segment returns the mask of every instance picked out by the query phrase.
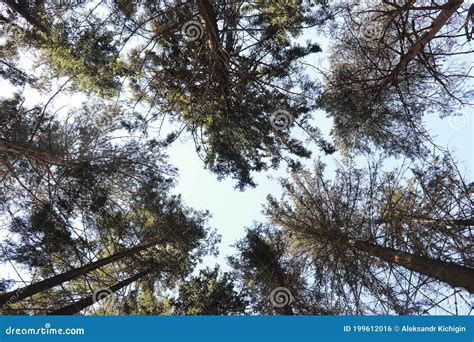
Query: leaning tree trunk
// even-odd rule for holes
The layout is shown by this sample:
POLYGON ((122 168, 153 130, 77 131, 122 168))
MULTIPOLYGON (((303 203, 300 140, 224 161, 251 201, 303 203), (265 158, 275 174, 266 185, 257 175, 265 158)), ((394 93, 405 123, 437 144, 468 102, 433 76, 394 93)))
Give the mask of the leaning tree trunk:
POLYGON ((96 261, 86 265, 82 266, 52 277, 7 293, 0 295, 0 306, 17 302, 23 299, 52 288, 66 282, 118 260, 130 256, 147 249, 159 243, 157 242, 153 242, 151 243, 135 247, 128 250, 117 253, 105 258, 96 261))
POLYGON ((393 70, 384 78, 379 88, 379 93, 377 97, 381 97, 380 96, 386 86, 393 82, 406 67, 410 61, 414 59, 435 36, 461 6, 464 1, 462 0, 449 0, 446 4, 442 5, 442 9, 440 13, 433 21, 431 25, 421 37, 418 41, 416 41, 408 51, 400 57, 400 60, 393 70))
MULTIPOLYGON (((95 293, 71 304, 61 308, 53 311, 46 315, 72 315, 78 313, 82 310, 92 305, 97 301, 106 297, 94 298, 96 297, 95 293)), ((104 289, 100 292, 106 293, 107 296, 112 294, 151 273, 151 269, 142 271, 133 276, 113 285, 107 289, 104 289)))
POLYGON ((351 237, 343 236, 338 239, 344 245, 349 247, 379 258, 387 262, 395 264, 416 272, 449 284, 454 287, 464 288, 471 293, 474 293, 474 269, 468 267, 423 256, 416 255, 387 247, 383 247, 375 244, 350 238, 351 237))

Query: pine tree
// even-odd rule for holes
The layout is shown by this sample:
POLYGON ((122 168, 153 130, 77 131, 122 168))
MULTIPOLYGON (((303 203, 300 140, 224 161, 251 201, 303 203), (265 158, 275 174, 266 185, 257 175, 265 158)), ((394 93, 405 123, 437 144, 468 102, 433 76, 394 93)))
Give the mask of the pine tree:
POLYGON ((237 278, 242 285, 249 297, 251 312, 259 314, 294 315, 311 315, 334 314, 339 311, 336 304, 326 300, 325 295, 308 277, 309 268, 304 259, 297 254, 293 253, 286 243, 284 236, 281 231, 262 225, 257 225, 247 230, 246 236, 236 244, 238 254, 229 258, 229 262, 233 268, 237 278))
POLYGON ((332 133, 336 146, 347 154, 354 152, 366 152, 381 148, 392 154, 401 154, 413 157, 423 156, 428 152, 424 143, 432 141, 423 124, 423 116, 437 112, 442 117, 458 114, 460 106, 472 105, 470 86, 472 75, 463 61, 459 59, 459 55, 471 54, 464 44, 464 37, 458 33, 463 21, 462 9, 463 1, 451 0, 443 4, 409 1, 403 4, 392 2, 352 2, 340 11, 340 19, 343 23, 336 33, 331 50, 330 60, 331 70, 326 76, 327 81, 319 103, 334 121, 332 133))
POLYGON ((267 209, 270 221, 281 227, 287 235, 289 242, 296 250, 312 259, 315 264, 324 269, 321 275, 325 282, 329 282, 334 292, 341 296, 347 296, 358 306, 357 311, 362 314, 366 310, 362 292, 375 297, 387 314, 392 310, 399 313, 422 312, 428 307, 410 297, 431 286, 456 295, 460 288, 472 293, 474 275, 472 255, 469 241, 472 222, 472 196, 450 158, 434 158, 433 164, 421 167, 414 165, 410 179, 406 169, 384 173, 374 164, 369 170, 359 169, 350 164, 338 168, 333 183, 324 177, 324 164, 317 163, 313 173, 307 172, 295 173, 291 181, 284 181, 285 194, 281 201, 271 198, 267 209), (402 181, 403 173, 408 176, 402 181))
POLYGON ((244 295, 235 289, 235 281, 228 272, 221 273, 218 266, 213 269, 206 268, 200 271, 199 275, 193 277, 179 286, 178 296, 171 301, 172 305, 172 309, 171 313, 176 315, 241 315, 245 313, 248 304, 244 295))

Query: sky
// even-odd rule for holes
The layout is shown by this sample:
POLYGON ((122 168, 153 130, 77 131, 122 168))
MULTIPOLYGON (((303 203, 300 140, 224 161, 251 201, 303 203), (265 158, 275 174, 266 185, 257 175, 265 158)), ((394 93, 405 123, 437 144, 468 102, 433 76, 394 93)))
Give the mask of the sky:
MULTIPOLYGON (((179 169, 178 185, 175 190, 182 195, 186 202, 197 209, 208 210, 212 213, 211 226, 216 227, 222 236, 221 255, 216 262, 233 253, 234 249, 230 247, 236 240, 244 236, 244 227, 248 227, 255 221, 264 221, 265 219, 261 209, 269 193, 278 199, 282 192, 276 178, 288 176, 284 166, 275 171, 262 172, 255 177, 257 188, 248 189, 243 192, 234 189, 235 181, 229 179, 218 181, 216 176, 208 171, 203 169, 201 160, 197 156, 192 145, 179 142, 168 151, 170 158, 170 163, 179 169)), ((474 159, 473 149, 474 143, 474 130, 473 125, 474 109, 464 110, 462 117, 453 119, 448 118, 442 119, 434 115, 426 119, 426 126, 433 136, 436 143, 441 146, 450 149, 459 162, 459 166, 469 181, 473 181, 474 159)), ((336 162, 342 159, 337 152, 334 156, 327 156, 321 155, 321 159, 328 164, 328 176, 334 169, 336 162)), ((323 131, 328 131, 331 124, 329 119, 320 120, 323 131)), ((384 165, 388 169, 399 165, 395 159, 384 165)), ((306 166, 310 168, 315 158, 305 161, 306 166)), ((317 158, 319 154, 316 149, 314 157, 317 158)), ((207 261, 212 263, 212 259, 207 261)))

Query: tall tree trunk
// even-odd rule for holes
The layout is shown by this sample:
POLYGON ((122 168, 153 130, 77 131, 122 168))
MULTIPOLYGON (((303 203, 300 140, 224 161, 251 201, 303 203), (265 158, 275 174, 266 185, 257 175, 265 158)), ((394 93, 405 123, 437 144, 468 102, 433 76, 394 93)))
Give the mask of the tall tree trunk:
MULTIPOLYGON (((48 315, 72 315, 78 313, 82 310, 94 304, 97 299, 98 298, 94 298, 94 294, 61 308, 48 313, 48 315)), ((133 276, 115 284, 106 290, 110 295, 138 280, 151 273, 151 269, 142 271, 133 276)))
POLYGON ((46 163, 54 165, 62 165, 64 166, 71 165, 71 162, 46 151, 43 151, 30 148, 23 147, 13 143, 4 140, 0 140, 0 152, 4 151, 5 152, 9 152, 21 155, 46 163))
POLYGON ((442 9, 440 13, 433 21, 431 25, 415 44, 403 55, 401 57, 399 62, 395 67, 383 80, 381 84, 377 99, 381 96, 384 88, 395 80, 400 73, 404 70, 409 62, 422 51, 425 45, 429 43, 447 22, 461 6, 464 1, 462 0, 449 0, 446 4, 442 5, 442 9))
POLYGON ((287 305, 282 308, 275 311, 279 312, 282 315, 289 316, 293 316, 294 314, 293 310, 291 306, 292 305, 287 305))
POLYGON ((212 4, 209 0, 197 0, 198 9, 199 13, 202 19, 203 25, 208 37, 208 41, 211 49, 217 57, 218 63, 218 68, 221 78, 223 82, 228 82, 228 69, 227 67, 230 61, 230 58, 227 51, 223 47, 219 38, 219 31, 217 23, 217 16, 214 8, 212 4))
POLYGON ((388 247, 384 247, 371 243, 355 239, 345 236, 340 236, 339 241, 346 246, 366 253, 379 258, 384 261, 398 265, 419 273, 446 283, 454 287, 461 287, 474 294, 474 269, 456 264, 400 251, 388 247))
POLYGON ((206 31, 209 37, 209 41, 211 46, 214 51, 219 51, 221 47, 220 41, 218 35, 218 28, 216 20, 216 14, 214 8, 209 0, 199 0, 197 1, 199 12, 203 19, 206 31))
POLYGON ((17 302, 23 299, 44 291, 76 278, 82 275, 121 259, 130 256, 147 249, 159 243, 160 242, 153 242, 151 243, 135 247, 128 250, 117 253, 105 258, 96 261, 84 266, 79 267, 55 276, 4 294, 0 295, 0 306, 17 302))

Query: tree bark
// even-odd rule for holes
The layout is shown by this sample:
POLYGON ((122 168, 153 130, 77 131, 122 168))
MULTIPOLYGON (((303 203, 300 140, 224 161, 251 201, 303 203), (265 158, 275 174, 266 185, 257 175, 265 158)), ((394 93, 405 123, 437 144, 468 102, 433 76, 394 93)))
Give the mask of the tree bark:
POLYGON ((294 314, 292 307, 289 305, 286 306, 280 309, 281 310, 281 314, 287 316, 293 316, 294 314))
POLYGON ((198 3, 199 13, 202 17, 205 23, 205 28, 209 36, 210 43, 212 47, 215 51, 219 51, 221 46, 220 41, 218 37, 218 27, 216 21, 216 14, 212 5, 208 0, 198 0, 197 5, 198 3))
POLYGON ((227 51, 223 48, 219 38, 219 32, 216 17, 216 13, 212 4, 209 0, 198 0, 197 2, 199 13, 204 23, 204 27, 206 32, 208 36, 210 48, 212 49, 217 56, 220 64, 221 72, 225 74, 223 79, 227 79, 227 66, 229 62, 229 56, 227 51))
POLYGON ((388 247, 384 247, 371 243, 344 236, 339 237, 340 242, 350 248, 356 249, 360 251, 379 258, 387 262, 399 265, 408 269, 446 283, 454 287, 464 288, 471 293, 474 293, 474 269, 456 264, 400 251, 388 247))
POLYGON ((395 67, 383 80, 381 84, 377 99, 379 98, 384 88, 394 81, 412 59, 421 52, 425 45, 430 42, 463 3, 463 0, 449 0, 446 4, 442 6, 443 8, 441 12, 433 21, 430 27, 410 49, 405 54, 401 56, 399 63, 395 67))
MULTIPOLYGON (((93 294, 71 304, 61 308, 53 311, 46 315, 72 315, 78 313, 82 310, 90 306, 95 303, 97 299, 95 298, 93 294)), ((116 292, 121 289, 151 273, 151 270, 146 270, 140 272, 135 275, 120 282, 115 284, 109 288, 103 290, 111 294, 116 292)))
POLYGON ((4 140, 0 140, 0 151, 11 152, 17 154, 23 155, 30 158, 46 163, 54 165, 58 165, 67 166, 71 165, 71 162, 46 151, 42 151, 34 149, 23 147, 10 142, 4 140))
POLYGON ((23 299, 44 291, 76 278, 84 274, 92 271, 116 261, 130 256, 147 249, 159 243, 157 242, 153 242, 151 243, 135 247, 128 250, 117 253, 105 258, 96 261, 84 266, 76 268, 66 272, 38 282, 1 295, 0 296, 0 306, 17 302, 23 299))

